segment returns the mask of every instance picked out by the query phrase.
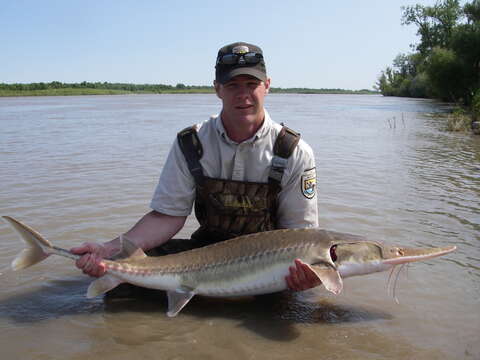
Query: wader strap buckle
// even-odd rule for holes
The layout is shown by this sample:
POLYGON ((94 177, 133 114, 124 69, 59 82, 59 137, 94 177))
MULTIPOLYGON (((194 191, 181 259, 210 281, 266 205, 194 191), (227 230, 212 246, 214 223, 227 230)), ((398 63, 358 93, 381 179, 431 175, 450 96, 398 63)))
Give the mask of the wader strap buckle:
POLYGON ((272 180, 277 181, 275 182, 280 183, 283 176, 284 171, 286 167, 288 161, 289 160, 275 155, 274 156, 272 160, 272 166, 269 175, 269 181, 272 180))

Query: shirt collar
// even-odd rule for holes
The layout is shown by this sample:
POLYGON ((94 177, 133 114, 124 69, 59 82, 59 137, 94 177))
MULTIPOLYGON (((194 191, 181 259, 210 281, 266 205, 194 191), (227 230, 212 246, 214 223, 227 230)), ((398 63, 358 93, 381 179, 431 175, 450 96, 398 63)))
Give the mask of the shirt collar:
MULTIPOLYGON (((265 115, 263 123, 254 135, 250 138, 241 143, 253 143, 257 140, 266 136, 271 128, 272 126, 272 121, 266 109, 263 110, 265 115)), ((215 120, 215 127, 218 133, 227 143, 234 144, 239 144, 229 138, 224 127, 221 119, 221 115, 218 115, 215 120)))

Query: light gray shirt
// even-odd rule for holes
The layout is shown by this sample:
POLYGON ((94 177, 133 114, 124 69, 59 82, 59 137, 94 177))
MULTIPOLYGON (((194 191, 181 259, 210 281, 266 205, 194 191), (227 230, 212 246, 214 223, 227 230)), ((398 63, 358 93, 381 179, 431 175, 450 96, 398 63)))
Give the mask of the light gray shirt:
MULTIPOLYGON (((215 116, 204 122, 197 125, 198 135, 203 148, 203 155, 200 161, 205 177, 242 181, 267 183, 273 156, 273 146, 282 126, 272 121, 266 110, 263 124, 254 136, 247 140, 240 143, 233 142, 227 135, 220 116, 215 116)), ((278 228, 289 228, 314 227, 318 226, 318 214, 315 184, 316 180, 314 153, 308 144, 301 140, 289 159, 281 183, 281 190, 278 197, 277 224, 278 228)), ((195 195, 195 184, 177 140, 175 140, 162 171, 161 175, 150 205, 152 209, 164 214, 172 216, 187 216, 191 213, 195 195)))

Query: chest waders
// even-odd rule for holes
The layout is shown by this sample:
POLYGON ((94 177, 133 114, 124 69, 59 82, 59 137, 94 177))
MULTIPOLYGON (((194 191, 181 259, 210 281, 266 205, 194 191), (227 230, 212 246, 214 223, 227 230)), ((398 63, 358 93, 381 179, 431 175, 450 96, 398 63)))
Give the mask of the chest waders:
POLYGON ((274 144, 272 164, 267 183, 239 181, 211 178, 204 175, 200 160, 203 154, 203 150, 195 127, 186 128, 177 134, 178 142, 187 162, 189 170, 195 180, 196 194, 194 209, 196 217, 201 226, 192 235, 192 240, 203 246, 238 236, 258 232, 276 229, 277 198, 281 188, 281 181, 289 158, 300 140, 300 134, 284 126, 278 136, 274 144))

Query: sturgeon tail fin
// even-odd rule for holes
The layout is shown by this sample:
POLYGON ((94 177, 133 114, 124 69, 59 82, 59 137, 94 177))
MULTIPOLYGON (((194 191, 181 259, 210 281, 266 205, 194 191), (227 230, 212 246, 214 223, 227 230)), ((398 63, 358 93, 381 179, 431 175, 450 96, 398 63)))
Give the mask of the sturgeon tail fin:
POLYGON ((2 216, 5 221, 15 230, 28 247, 20 252, 14 260, 12 261, 11 266, 13 270, 19 270, 27 268, 45 259, 52 253, 47 250, 52 248, 52 244, 41 235, 30 227, 11 217, 7 216, 2 216))

